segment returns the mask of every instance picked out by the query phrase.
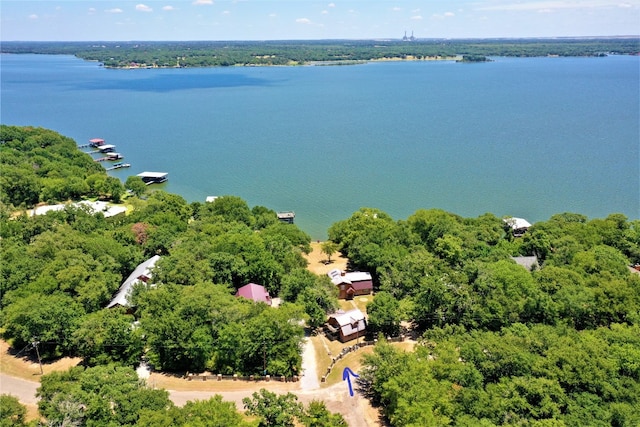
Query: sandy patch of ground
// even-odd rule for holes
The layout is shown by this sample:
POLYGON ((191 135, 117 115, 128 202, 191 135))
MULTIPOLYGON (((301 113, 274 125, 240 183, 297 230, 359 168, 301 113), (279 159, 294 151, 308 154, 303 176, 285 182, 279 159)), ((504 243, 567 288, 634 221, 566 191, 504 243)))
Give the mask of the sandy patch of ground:
MULTIPOLYGON (((40 366, 37 359, 33 353, 26 350, 16 356, 17 351, 11 348, 6 341, 0 339, 0 372, 10 376, 16 377, 32 381, 38 381, 41 375, 40 366)), ((56 371, 64 371, 71 367, 80 363, 81 358, 71 358, 67 357, 51 361, 43 361, 42 368, 44 374, 56 371)))
POLYGON ((331 262, 327 264, 327 254, 322 253, 321 246, 322 242, 311 242, 312 252, 304 257, 309 261, 308 269, 312 272, 319 275, 326 275, 330 270, 337 269, 346 270, 348 259, 344 257, 338 252, 331 256, 331 262))

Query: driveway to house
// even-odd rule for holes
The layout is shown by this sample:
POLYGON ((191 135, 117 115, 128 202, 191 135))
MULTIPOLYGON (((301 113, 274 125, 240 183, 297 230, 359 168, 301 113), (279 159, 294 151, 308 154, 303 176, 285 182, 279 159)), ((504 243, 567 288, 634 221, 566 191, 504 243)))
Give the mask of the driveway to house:
POLYGON ((304 345, 302 357, 302 375, 300 378, 300 385, 302 390, 311 390, 318 389, 320 386, 317 375, 317 367, 315 353, 315 349, 310 337, 306 337, 304 341, 304 345))

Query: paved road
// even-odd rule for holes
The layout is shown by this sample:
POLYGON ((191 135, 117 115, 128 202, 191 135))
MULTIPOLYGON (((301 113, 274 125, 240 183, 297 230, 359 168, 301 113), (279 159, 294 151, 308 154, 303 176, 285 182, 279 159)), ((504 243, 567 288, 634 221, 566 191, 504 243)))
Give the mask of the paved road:
MULTIPOLYGON (((358 395, 349 397, 347 385, 340 383, 330 387, 321 389, 294 391, 300 402, 307 404, 313 400, 320 400, 324 401, 328 409, 333 412, 340 412, 344 417, 350 427, 370 427, 374 425, 367 423, 365 415, 366 407, 366 399, 358 395)), ((244 410, 242 399, 252 395, 253 390, 224 392, 204 391, 177 391, 169 390, 169 397, 176 405, 181 406, 191 400, 205 400, 217 394, 221 395, 225 401, 230 401, 235 403, 238 410, 244 410)), ((0 374, 0 394, 9 394, 18 398, 24 404, 37 405, 36 393, 39 383, 9 376, 4 374, 0 374)))
POLYGON ((24 404, 28 404, 33 405, 37 404, 36 393, 37 389, 40 385, 40 383, 26 380, 9 376, 4 374, 0 374, 0 394, 10 394, 17 398, 24 404))

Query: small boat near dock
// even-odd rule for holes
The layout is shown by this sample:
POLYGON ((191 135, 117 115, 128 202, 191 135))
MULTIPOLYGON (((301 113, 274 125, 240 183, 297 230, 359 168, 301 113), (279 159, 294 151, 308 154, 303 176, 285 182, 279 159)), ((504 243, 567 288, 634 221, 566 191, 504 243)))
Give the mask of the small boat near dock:
POLYGON ((114 164, 110 167, 106 168, 107 171, 123 168, 127 168, 131 166, 130 164, 126 163, 118 163, 114 164))
POLYGON ((106 157, 103 157, 95 159, 96 162, 110 161, 114 161, 124 159, 124 157, 121 153, 113 152, 109 152, 111 153, 107 153, 106 157))

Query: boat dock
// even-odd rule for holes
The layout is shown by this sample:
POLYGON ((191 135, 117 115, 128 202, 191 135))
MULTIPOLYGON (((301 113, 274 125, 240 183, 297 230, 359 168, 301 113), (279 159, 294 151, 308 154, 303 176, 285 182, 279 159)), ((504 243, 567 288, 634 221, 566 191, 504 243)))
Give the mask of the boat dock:
POLYGON ((150 172, 146 171, 136 175, 139 177, 148 185, 156 183, 163 183, 167 181, 168 177, 168 173, 164 172, 150 172))
POLYGON ((295 212, 291 211, 286 211, 288 212, 278 212, 277 214, 278 220, 284 223, 294 224, 295 215, 295 212))
POLYGON ((94 139, 90 139, 88 144, 86 144, 78 146, 80 149, 92 147, 97 148, 103 145, 104 145, 105 141, 104 139, 98 138, 92 138, 94 139))
POLYGON ((114 164, 110 167, 104 168, 108 171, 123 168, 127 168, 131 166, 130 164, 126 163, 118 163, 114 164))
POLYGON ((121 153, 111 152, 106 154, 108 155, 105 157, 98 158, 94 160, 95 162, 112 161, 124 159, 124 157, 121 153))

